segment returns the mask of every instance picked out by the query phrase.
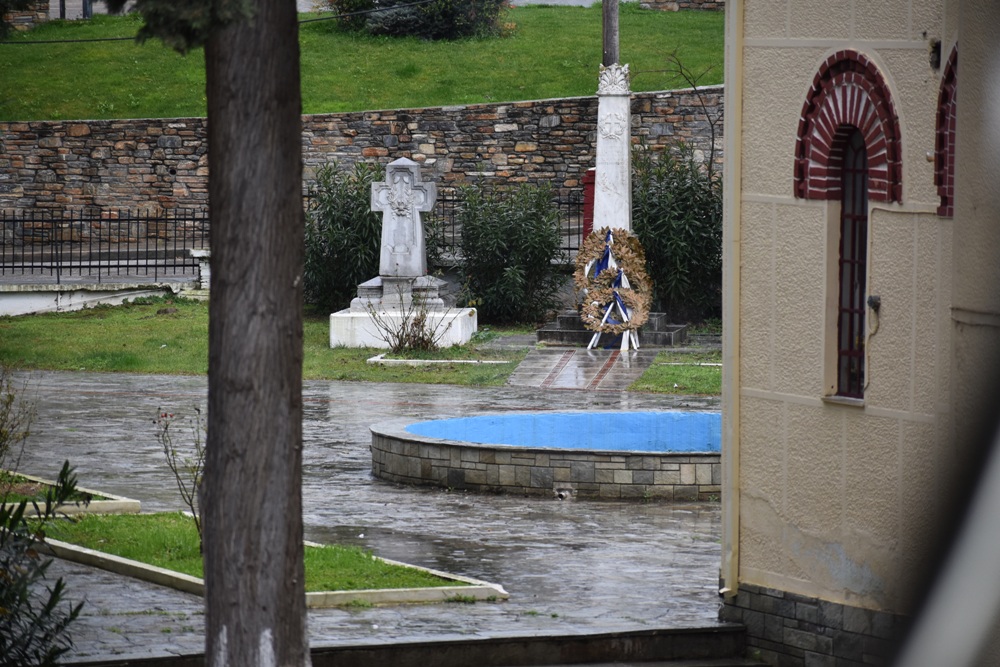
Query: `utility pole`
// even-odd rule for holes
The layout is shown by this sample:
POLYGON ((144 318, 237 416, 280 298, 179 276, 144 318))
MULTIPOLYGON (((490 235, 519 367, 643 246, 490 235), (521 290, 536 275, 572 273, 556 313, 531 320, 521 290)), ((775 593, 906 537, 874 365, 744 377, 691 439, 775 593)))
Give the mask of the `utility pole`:
POLYGON ((619 63, 619 0, 602 0, 603 47, 602 64, 606 67, 619 63))

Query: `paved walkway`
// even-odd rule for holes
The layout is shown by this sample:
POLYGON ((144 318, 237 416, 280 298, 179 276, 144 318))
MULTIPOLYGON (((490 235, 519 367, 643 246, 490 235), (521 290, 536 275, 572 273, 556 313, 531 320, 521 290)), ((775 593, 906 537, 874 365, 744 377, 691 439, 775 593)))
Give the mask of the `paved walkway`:
POLYGON ((545 389, 576 389, 610 391, 620 391, 625 389, 649 367, 657 353, 657 349, 642 349, 623 352, 616 350, 589 350, 582 348, 558 347, 531 350, 508 380, 510 385, 537 387, 545 389))
MULTIPOLYGON (((450 386, 311 382, 305 383, 304 518, 306 539, 364 545, 380 555, 500 583, 512 594, 509 602, 466 605, 417 605, 367 609, 310 611, 310 639, 313 647, 373 643, 596 632, 671 627, 699 627, 717 623, 720 511, 718 504, 629 504, 487 496, 395 486, 370 478, 369 424, 401 416, 422 419, 530 409, 662 409, 674 407, 714 408, 718 401, 603 391, 554 391, 530 387, 468 388, 450 386)), ((82 484, 142 500, 144 512, 181 508, 153 433, 152 417, 160 407, 179 413, 205 403, 205 378, 45 372, 32 375, 29 392, 36 402, 38 419, 20 469, 53 477, 65 458, 75 464, 82 484)), ((76 646, 68 662, 199 653, 204 649, 202 599, 79 565, 57 561, 50 572, 66 577, 70 597, 87 601, 81 618, 71 627, 76 646)))

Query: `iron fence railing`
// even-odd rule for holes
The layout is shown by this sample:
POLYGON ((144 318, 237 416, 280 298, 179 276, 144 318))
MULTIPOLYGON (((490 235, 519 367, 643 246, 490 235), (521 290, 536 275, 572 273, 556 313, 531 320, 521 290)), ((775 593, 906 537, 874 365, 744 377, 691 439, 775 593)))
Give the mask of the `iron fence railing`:
MULTIPOLYGON (((135 278, 154 281, 197 277, 198 262, 190 255, 189 250, 207 248, 209 241, 209 214, 204 209, 178 209, 156 214, 121 210, 66 210, 35 209, 26 211, 0 211, 0 277, 28 276, 58 283, 64 280, 106 282, 135 278)), ((458 193, 446 192, 439 195, 434 210, 424 219, 429 233, 428 245, 432 261, 447 265, 459 258, 461 246, 460 197, 458 193)), ((583 235, 583 193, 577 191, 556 200, 563 250, 570 259, 580 247, 583 235)))
MULTIPOLYGON (((447 262, 459 257, 461 250, 461 226, 459 213, 461 205, 460 193, 439 193, 434 209, 427 216, 425 226, 434 237, 434 243, 442 261, 447 262)), ((557 211, 562 242, 561 247, 567 258, 574 257, 582 243, 584 229, 583 220, 583 192, 575 190, 554 200, 557 211)), ((428 248, 432 244, 428 238, 428 248)))
POLYGON ((0 276, 21 276, 48 277, 57 283, 70 279, 84 279, 102 282, 133 278, 157 281, 174 277, 196 277, 197 261, 190 256, 189 250, 208 247, 208 216, 205 210, 179 210, 156 214, 115 210, 89 211, 36 209, 25 211, 0 211, 0 276))

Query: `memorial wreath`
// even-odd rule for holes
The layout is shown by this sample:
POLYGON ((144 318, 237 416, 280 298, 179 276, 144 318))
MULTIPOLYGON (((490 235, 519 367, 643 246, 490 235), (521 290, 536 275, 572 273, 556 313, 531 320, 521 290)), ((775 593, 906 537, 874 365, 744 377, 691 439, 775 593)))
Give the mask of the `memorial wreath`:
POLYGON ((617 335, 630 330, 634 331, 647 322, 650 307, 652 286, 645 268, 645 255, 641 244, 637 238, 624 229, 613 229, 605 227, 591 233, 584 241, 577 255, 574 283, 584 296, 581 311, 581 320, 586 328, 597 333, 617 335), (624 311, 625 317, 613 315, 617 307, 618 313, 624 311))

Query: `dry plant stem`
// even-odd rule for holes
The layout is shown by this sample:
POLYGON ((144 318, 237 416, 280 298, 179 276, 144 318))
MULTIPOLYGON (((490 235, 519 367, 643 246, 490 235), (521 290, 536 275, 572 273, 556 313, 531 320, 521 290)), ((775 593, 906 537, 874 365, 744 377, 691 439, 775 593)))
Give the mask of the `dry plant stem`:
POLYGON ((192 428, 193 436, 193 443, 190 456, 186 456, 174 446, 170 428, 176 420, 173 413, 158 411, 156 421, 156 438, 163 450, 183 502, 190 509, 199 537, 199 545, 202 541, 202 531, 201 508, 199 500, 199 491, 202 482, 206 452, 202 435, 206 428, 200 409, 195 407, 195 422, 192 428))
POLYGON ((699 86, 699 82, 714 68, 710 65, 696 75, 682 63, 676 51, 667 56, 667 59, 669 72, 682 78, 694 92, 702 109, 709 126, 710 136, 710 142, 709 153, 706 167, 710 181, 714 177, 715 167, 715 150, 717 131, 717 126, 722 120, 722 112, 717 112, 714 116, 708 112, 709 107, 699 86))
MULTIPOLYGON (((30 433, 30 427, 34 417, 34 405, 23 398, 26 390, 27 382, 18 384, 12 376, 12 371, 6 366, 0 366, 0 469, 7 470, 13 473, 18 470, 25 443, 30 433)), ((0 501, 8 495, 14 479, 11 475, 10 479, 0 485, 0 501)))
MULTIPOLYGON (((398 312, 401 316, 397 322, 385 311, 380 311, 369 303, 367 308, 379 338, 385 342, 394 354, 407 350, 433 350, 438 349, 440 341, 451 325, 441 328, 439 332, 436 326, 430 323, 426 304, 421 300, 414 298, 398 312)), ((402 304, 402 290, 399 295, 402 304)), ((445 311, 445 316, 451 311, 445 311)))

